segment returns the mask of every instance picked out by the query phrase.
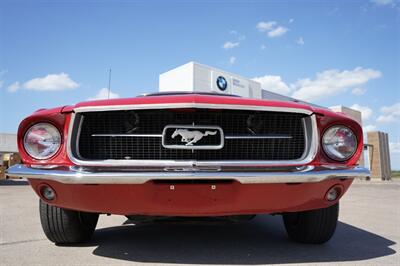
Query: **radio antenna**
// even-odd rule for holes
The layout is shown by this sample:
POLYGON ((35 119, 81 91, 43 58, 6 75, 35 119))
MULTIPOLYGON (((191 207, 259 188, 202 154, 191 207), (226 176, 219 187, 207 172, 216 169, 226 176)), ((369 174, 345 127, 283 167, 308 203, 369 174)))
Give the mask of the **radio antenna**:
POLYGON ((110 99, 111 89, 111 67, 109 70, 109 75, 108 90, 108 99, 110 99))

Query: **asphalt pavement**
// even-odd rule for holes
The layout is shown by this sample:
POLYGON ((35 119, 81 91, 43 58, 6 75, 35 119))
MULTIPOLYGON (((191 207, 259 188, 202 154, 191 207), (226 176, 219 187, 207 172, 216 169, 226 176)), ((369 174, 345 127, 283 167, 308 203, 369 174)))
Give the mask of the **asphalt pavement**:
POLYGON ((325 245, 308 245, 293 243, 287 238, 280 216, 260 215, 250 222, 238 223, 209 219, 200 221, 192 220, 177 221, 173 220, 134 224, 122 216, 101 216, 98 225, 91 242, 77 246, 57 246, 47 240, 42 231, 39 219, 38 206, 38 199, 25 181, 0 181, 0 265, 99 265, 122 264, 196 264, 223 265, 300 264, 395 265, 400 265, 399 247, 400 235, 400 181, 379 182, 356 181, 341 201, 340 212, 340 220, 334 237, 325 245))

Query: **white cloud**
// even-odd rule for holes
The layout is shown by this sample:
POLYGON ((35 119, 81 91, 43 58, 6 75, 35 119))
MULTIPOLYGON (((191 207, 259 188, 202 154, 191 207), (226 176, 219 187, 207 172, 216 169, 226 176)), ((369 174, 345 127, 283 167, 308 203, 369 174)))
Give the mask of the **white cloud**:
POLYGON ((262 21, 258 23, 257 22, 256 28, 261 32, 267 32, 267 35, 271 38, 273 38, 281 36, 285 34, 289 29, 285 27, 278 25, 279 24, 275 21, 270 21, 266 22, 262 21))
POLYGON ((235 48, 240 46, 240 42, 244 40, 245 40, 246 37, 235 30, 232 30, 228 32, 230 33, 228 34, 233 35, 234 39, 236 39, 236 41, 229 41, 225 42, 222 46, 223 49, 228 50, 235 48))
POLYGON ((381 115, 377 118, 377 122, 382 123, 388 123, 395 122, 396 120, 394 116, 390 115, 381 115))
POLYGON ((256 25, 256 28, 261 32, 269 31, 272 30, 275 25, 277 25, 277 22, 275 21, 270 21, 266 22, 262 21, 260 22, 256 25))
POLYGON ((319 99, 334 96, 351 88, 362 85, 368 82, 369 80, 381 77, 381 72, 373 69, 367 69, 360 67, 358 67, 352 70, 348 70, 340 71, 336 69, 327 70, 316 74, 315 79, 306 78, 298 80, 294 85, 293 83, 294 91, 292 97, 303 100, 310 101, 318 100, 319 99))
POLYGON ((229 62, 231 65, 235 63, 236 61, 236 57, 232 56, 229 58, 229 62))
POLYGON ((377 122, 382 123, 387 123, 396 122, 400 121, 400 102, 399 102, 389 106, 384 106, 380 109, 381 115, 377 118, 377 122))
POLYGON ((360 111, 362 115, 362 119, 365 120, 366 120, 370 119, 373 113, 372 109, 366 106, 362 106, 358 104, 354 104, 349 108, 360 111))
POLYGON ((397 103, 396 103, 390 106, 383 106, 380 111, 383 113, 390 113, 394 114, 398 116, 400 116, 400 102, 399 102, 397 103))
POLYGON ((360 96, 366 93, 366 89, 361 88, 357 87, 357 88, 352 89, 351 93, 355 95, 360 96))
POLYGON ((303 37, 299 37, 296 41, 296 43, 300 45, 304 45, 304 41, 303 37))
POLYGON ((0 73, 0 88, 2 88, 4 84, 4 80, 2 79, 3 75, 7 73, 7 70, 1 70, 0 73))
POLYGON ((376 130, 376 126, 374 125, 370 125, 372 124, 368 125, 367 125, 363 127, 363 131, 364 133, 372 131, 375 131, 376 130))
POLYGON ((239 46, 239 42, 231 42, 229 41, 225 43, 222 47, 222 48, 226 50, 231 49, 232 49, 239 46))
POLYGON ((70 78, 68 74, 62 72, 58 74, 49 74, 46 76, 32 79, 22 84, 18 81, 12 84, 7 88, 9 92, 15 92, 20 89, 23 89, 39 91, 57 91, 73 89, 79 87, 79 84, 70 78))
POLYGON ((313 101, 333 96, 353 88, 364 84, 371 80, 382 76, 381 72, 373 69, 366 69, 361 67, 357 67, 352 70, 345 70, 341 71, 336 69, 327 70, 316 74, 315 79, 308 78, 300 79, 294 83, 289 85, 283 81, 280 76, 269 76, 269 75, 253 78, 256 81, 260 82, 264 89, 296 98, 307 101, 313 101))
POLYGON ((7 87, 7 90, 10 92, 15 92, 19 89, 20 89, 21 86, 19 82, 17 82, 19 81, 15 82, 7 87))
POLYGON ((267 46, 263 44, 263 45, 260 46, 261 51, 262 50, 264 50, 268 47, 267 46))
POLYGON ((395 5, 395 1, 393 0, 371 0, 370 2, 380 6, 393 5, 395 5))
POLYGON ((390 152, 396 154, 400 154, 400 141, 396 142, 390 142, 389 144, 389 148, 390 152))
POLYGON ((282 26, 278 26, 278 27, 268 32, 268 36, 272 38, 279 37, 285 34, 289 29, 282 26))
POLYGON ((111 98, 110 99, 118 98, 120 97, 119 94, 115 93, 111 91, 110 90, 110 95, 107 88, 103 88, 99 90, 97 94, 93 97, 88 98, 88 100, 98 100, 111 98), (110 97, 108 97, 109 94, 110 97))
POLYGON ((233 30, 229 31, 229 35, 230 34, 234 36, 239 40, 237 41, 241 41, 246 39, 246 37, 247 36, 243 35, 237 31, 236 30, 233 30))
POLYGON ((284 82, 280 76, 275 76, 267 75, 265 76, 253 78, 254 81, 260 82, 263 89, 271 91, 277 93, 285 95, 289 95, 291 92, 291 88, 284 82))

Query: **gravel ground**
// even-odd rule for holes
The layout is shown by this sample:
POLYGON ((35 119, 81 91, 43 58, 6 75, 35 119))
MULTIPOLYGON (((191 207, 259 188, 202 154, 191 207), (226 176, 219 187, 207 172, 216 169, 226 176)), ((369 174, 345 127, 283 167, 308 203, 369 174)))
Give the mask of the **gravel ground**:
POLYGON ((101 216, 97 229, 91 242, 80 246, 56 246, 46 239, 41 228, 38 211, 38 199, 25 181, 0 181, 0 265, 99 265, 122 264, 227 264, 235 265, 276 264, 327 264, 336 265, 341 264, 400 265, 399 247, 400 235, 400 181, 382 182, 355 181, 341 202, 340 221, 335 235, 326 245, 304 245, 291 242, 287 239, 280 216, 260 215, 250 222, 239 224, 211 221, 160 222, 134 225, 121 216, 101 216))

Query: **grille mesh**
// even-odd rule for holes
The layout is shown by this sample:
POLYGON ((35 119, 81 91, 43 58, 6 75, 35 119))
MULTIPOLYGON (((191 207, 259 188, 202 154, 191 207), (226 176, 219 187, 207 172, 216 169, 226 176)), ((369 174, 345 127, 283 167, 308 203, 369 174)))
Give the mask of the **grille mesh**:
POLYGON ((303 114, 293 113, 264 112, 236 110, 194 109, 170 109, 168 110, 148 110, 93 112, 81 113, 83 119, 76 153, 78 158, 85 160, 123 159, 142 160, 203 160, 291 160, 301 158, 305 148, 304 130, 302 122, 303 114), (287 135, 293 137, 284 139, 225 139, 225 146, 219 150, 197 150, 167 149, 162 146, 160 137, 149 137, 91 136, 95 134, 161 134, 165 126, 170 124, 187 125, 220 126, 226 136, 287 135))

